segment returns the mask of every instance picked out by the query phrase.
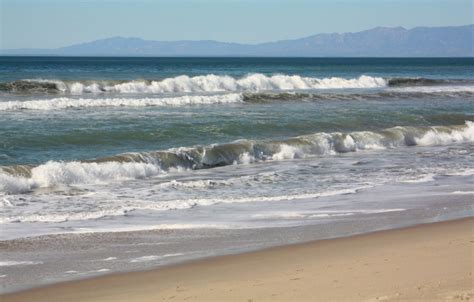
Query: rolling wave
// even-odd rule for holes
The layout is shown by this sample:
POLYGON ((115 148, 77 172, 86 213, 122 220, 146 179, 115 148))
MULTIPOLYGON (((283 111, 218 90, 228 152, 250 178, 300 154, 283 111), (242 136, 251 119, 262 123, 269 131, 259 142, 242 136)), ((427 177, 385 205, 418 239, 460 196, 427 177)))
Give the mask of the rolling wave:
POLYGON ((64 97, 24 101, 6 101, 0 102, 0 111, 29 110, 53 110, 87 108, 98 107, 148 107, 179 106, 202 105, 225 104, 240 103, 263 103, 297 101, 345 101, 399 99, 413 99, 431 97, 456 98, 462 97, 469 98, 474 96, 474 87, 411 87, 367 93, 312 93, 292 92, 274 93, 270 92, 256 93, 235 93, 207 95, 188 95, 172 97, 113 98, 84 98, 64 97))
POLYGON ((415 77, 413 78, 391 78, 387 80, 387 85, 393 87, 419 86, 453 85, 463 85, 474 84, 474 80, 464 79, 435 79, 415 77))
POLYGON ((261 74, 252 74, 238 79, 228 76, 210 74, 201 76, 190 77, 185 75, 155 81, 141 80, 125 82, 121 81, 95 81, 69 82, 57 80, 22 80, 0 84, 0 90, 17 93, 66 93, 76 95, 87 93, 150 93, 156 94, 165 93, 229 92, 250 91, 287 90, 324 89, 359 88, 370 88, 385 87, 388 83, 382 78, 362 75, 358 78, 348 79, 337 77, 318 79, 320 78, 303 77, 296 75, 278 75, 268 76, 261 74))
POLYGON ((80 81, 68 81, 41 79, 27 79, 4 83, 0 83, 0 90, 15 93, 30 93, 34 94, 45 93, 59 93, 77 95, 88 93, 97 94, 103 93, 134 94, 140 93, 149 94, 174 93, 232 92, 251 92, 281 90, 342 89, 393 87, 468 85, 474 84, 474 80, 464 79, 440 79, 418 78, 383 78, 363 75, 357 78, 348 79, 339 77, 323 78, 304 77, 296 75, 275 75, 269 76, 262 74, 254 73, 241 78, 236 78, 225 75, 216 75, 212 74, 192 77, 185 75, 159 80, 145 80, 123 81, 111 80, 96 81, 92 80, 80 81))
POLYGON ((311 93, 293 92, 273 93, 269 92, 261 93, 243 93, 243 101, 249 103, 267 103, 281 101, 333 101, 369 100, 392 99, 413 99, 431 97, 442 97, 446 98, 469 97, 474 96, 474 86, 462 86, 454 87, 417 87, 395 88, 388 90, 374 92, 362 93, 353 92, 349 93, 311 93))
POLYGON ((155 98, 103 98, 99 99, 91 98, 86 99, 82 98, 77 99, 64 97, 51 99, 24 101, 12 101, 0 102, 0 111, 21 110, 52 110, 76 108, 103 107, 121 107, 172 106, 199 105, 204 105, 228 103, 238 103, 243 101, 242 94, 233 93, 222 95, 202 95, 204 96, 195 95, 175 97, 155 98))
POLYGON ((60 162, 51 161, 35 167, 29 166, 16 166, 0 167, 0 191, 12 194, 31 191, 37 188, 90 183, 105 183, 130 179, 139 179, 152 177, 171 170, 185 170, 202 169, 235 164, 247 164, 260 161, 273 160, 287 160, 312 156, 320 156, 364 150, 377 150, 407 146, 422 145, 420 146, 437 145, 464 142, 474 142, 474 122, 468 121, 464 125, 423 127, 396 127, 383 130, 378 132, 362 131, 346 133, 327 133, 323 132, 300 136, 278 141, 267 141, 241 140, 229 143, 205 146, 185 147, 159 151, 139 153, 127 153, 88 161, 60 162))

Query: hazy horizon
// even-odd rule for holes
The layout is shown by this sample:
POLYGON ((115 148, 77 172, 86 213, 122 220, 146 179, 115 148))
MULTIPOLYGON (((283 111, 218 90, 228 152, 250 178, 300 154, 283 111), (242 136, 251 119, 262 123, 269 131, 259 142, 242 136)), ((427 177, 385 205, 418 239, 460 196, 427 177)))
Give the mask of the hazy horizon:
POLYGON ((12 49, 0 49, 2 55, 30 55, 101 56, 157 57, 162 56, 232 57, 253 57, 257 56, 264 57, 473 57, 471 38, 474 31, 474 24, 470 25, 443 27, 417 27, 410 29, 402 27, 378 27, 358 32, 330 33, 312 35, 295 39, 273 41, 268 43, 249 44, 224 42, 212 40, 198 40, 164 41, 150 40, 137 37, 113 37, 82 43, 71 44, 65 47, 48 49, 34 48, 12 49))
MULTIPOLYGON (((372 30, 378 28, 387 28, 389 29, 402 28, 406 30, 409 30, 417 28, 427 28, 450 27, 457 27, 470 26, 474 25, 474 23, 467 23, 469 24, 464 24, 449 26, 423 26, 423 25, 411 27, 397 26, 377 26, 360 30, 356 32, 324 32, 311 34, 306 36, 298 37, 293 37, 288 39, 282 40, 277 40, 248 43, 242 42, 228 41, 207 39, 197 40, 191 40, 193 39, 186 40, 182 39, 172 40, 159 40, 149 39, 138 36, 126 36, 120 35, 112 36, 85 41, 80 41, 59 47, 51 48, 43 48, 46 49, 54 49, 78 45, 90 43, 107 40, 118 39, 137 39, 145 41, 154 42, 180 42, 184 41, 199 42, 207 41, 214 42, 235 44, 248 45, 255 45, 285 41, 289 41, 307 38, 313 36, 324 34, 342 34, 357 33, 372 30)), ((23 48, 26 49, 42 49, 40 48, 23 48)), ((0 49, 5 50, 9 50, 5 48, 0 48, 0 49)))
POLYGON ((233 1, 197 0, 173 1, 165 0, 153 1, 107 0, 99 2, 88 0, 69 0, 65 1, 53 0, 0 0, 1 26, 0 49, 34 48, 57 48, 112 37, 138 37, 146 40, 165 41, 198 40, 212 40, 231 43, 255 44, 273 41, 296 39, 322 33, 356 32, 377 27, 403 27, 408 29, 420 26, 434 27, 463 25, 472 23, 472 2, 463 0, 444 1, 446 0, 386 1, 363 0, 359 1, 348 0, 338 1, 281 0, 275 1, 261 0, 253 2, 246 0, 233 1))

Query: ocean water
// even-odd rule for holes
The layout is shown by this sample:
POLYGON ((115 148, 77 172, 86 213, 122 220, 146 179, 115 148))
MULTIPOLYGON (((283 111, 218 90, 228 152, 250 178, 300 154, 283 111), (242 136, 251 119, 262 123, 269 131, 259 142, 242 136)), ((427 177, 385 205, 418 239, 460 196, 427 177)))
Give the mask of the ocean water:
MULTIPOLYGON (((334 230, 323 236, 332 236, 384 228, 397 225, 472 216, 474 173, 474 59, 408 59, 184 58, 138 58, 0 57, 0 238, 2 242, 53 234, 112 234, 116 232, 149 230, 186 231, 181 239, 171 239, 185 246, 181 249, 138 253, 128 264, 139 265, 150 260, 169 259, 186 252, 199 254, 207 248, 205 242, 195 243, 202 235, 198 230, 222 232, 221 241, 214 239, 221 251, 237 247, 239 241, 226 242, 226 235, 242 230, 256 238, 250 230, 328 225, 334 230), (368 222, 358 230, 354 222, 368 222)), ((27 255, 9 249, 0 265, 8 270, 8 286, 34 285, 35 280, 23 281, 32 271, 24 271, 25 267, 39 267, 49 262, 33 253, 27 255)), ((271 244, 298 242, 297 236, 289 231, 289 238, 271 244)), ((66 276, 62 271, 49 278, 62 281, 66 276)), ((91 267, 91 272, 104 273, 110 269, 91 267)), ((248 246, 266 246, 252 241, 248 246)))
MULTIPOLYGON (((439 175, 467 175, 473 173, 474 111, 474 59, 349 59, 169 58, 55 58, 1 57, 0 62, 0 184, 2 239, 53 233, 122 229, 204 227, 243 228, 305 223, 330 216, 365 215, 364 211, 345 211, 343 204, 337 209, 306 213, 304 208, 293 211, 299 200, 357 192, 386 184, 428 181, 439 175), (290 208, 273 213, 272 207, 291 200, 290 208), (226 210, 216 214, 214 207, 226 203, 226 210)), ((397 205, 386 205, 386 211, 398 209, 397 205)))

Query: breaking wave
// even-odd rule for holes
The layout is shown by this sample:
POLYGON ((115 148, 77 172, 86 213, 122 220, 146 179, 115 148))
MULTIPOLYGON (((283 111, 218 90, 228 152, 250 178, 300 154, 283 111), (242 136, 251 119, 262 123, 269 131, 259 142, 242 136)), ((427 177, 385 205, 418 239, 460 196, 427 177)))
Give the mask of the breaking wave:
POLYGON ((319 78, 303 77, 296 75, 278 75, 268 76, 256 73, 238 79, 230 76, 213 74, 190 77, 185 75, 159 80, 139 80, 126 82, 122 81, 93 81, 71 82, 56 80, 33 79, 21 80, 5 83, 0 83, 0 90, 17 93, 66 93, 76 95, 87 93, 151 93, 155 94, 168 93, 236 92, 249 91, 290 90, 321 89, 360 88, 374 88, 387 86, 386 79, 362 75, 358 78, 348 79, 338 77, 326 78, 319 78))
POLYGON ((172 97, 117 98, 77 98, 65 97, 25 101, 8 101, 0 102, 0 111, 29 110, 55 110, 100 107, 147 107, 205 105, 221 104, 244 103, 263 103, 297 101, 347 101, 391 99, 404 99, 408 98, 413 99, 431 97, 456 98, 463 97, 469 98, 474 96, 474 87, 407 87, 379 92, 359 93, 313 93, 291 92, 274 93, 270 92, 254 93, 235 93, 207 95, 188 95, 172 97))
POLYGON ((128 153, 86 161, 66 162, 51 161, 35 167, 29 166, 16 166, 0 167, 0 191, 8 193, 19 193, 31 191, 37 188, 90 183, 107 183, 118 180, 137 179, 152 177, 174 169, 185 170, 202 169, 235 164, 247 164, 260 161, 273 160, 287 160, 312 156, 322 156, 364 150, 376 150, 406 146, 419 146, 439 145, 463 142, 474 142, 474 122, 468 121, 464 125, 423 127, 394 127, 377 132, 363 131, 344 133, 337 132, 331 133, 322 132, 290 138, 285 140, 271 141, 239 140, 231 143, 202 146, 176 148, 160 151, 137 153, 128 153))
POLYGON ((93 80, 77 81, 68 81, 41 79, 27 79, 4 83, 0 83, 0 91, 16 93, 30 93, 34 94, 45 93, 59 93, 77 95, 88 93, 96 94, 105 93, 132 94, 192 93, 215 92, 252 92, 282 90, 352 89, 363 88, 398 87, 443 86, 457 85, 466 86, 474 84, 474 80, 464 79, 440 79, 418 78, 386 78, 363 75, 357 78, 350 79, 338 77, 324 78, 304 77, 297 75, 284 75, 280 74, 269 76, 263 74, 255 73, 239 78, 223 75, 216 75, 212 74, 192 77, 185 75, 159 80, 141 80, 127 81, 107 80, 97 81, 93 80))
POLYGON ((174 106, 197 105, 204 105, 228 103, 237 103, 243 101, 243 95, 236 93, 231 94, 217 95, 202 95, 204 96, 195 95, 175 97, 155 98, 105 98, 97 99, 91 98, 87 99, 83 98, 77 99, 64 97, 51 99, 24 101, 12 101, 0 102, 0 111, 17 110, 52 110, 78 108, 101 107, 134 107, 157 106, 174 106))

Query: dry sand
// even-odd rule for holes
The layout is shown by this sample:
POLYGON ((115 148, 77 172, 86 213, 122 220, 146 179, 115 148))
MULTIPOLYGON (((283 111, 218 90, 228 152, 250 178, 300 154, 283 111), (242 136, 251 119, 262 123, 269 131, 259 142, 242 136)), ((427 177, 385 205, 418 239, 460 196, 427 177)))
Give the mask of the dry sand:
POLYGON ((430 224, 396 230, 385 231, 345 238, 326 240, 269 249, 261 251, 196 261, 145 272, 125 273, 54 285, 0 297, 0 301, 71 301, 254 301, 378 301, 389 300, 420 301, 463 301, 474 300, 473 290, 474 242, 474 218, 430 224))

